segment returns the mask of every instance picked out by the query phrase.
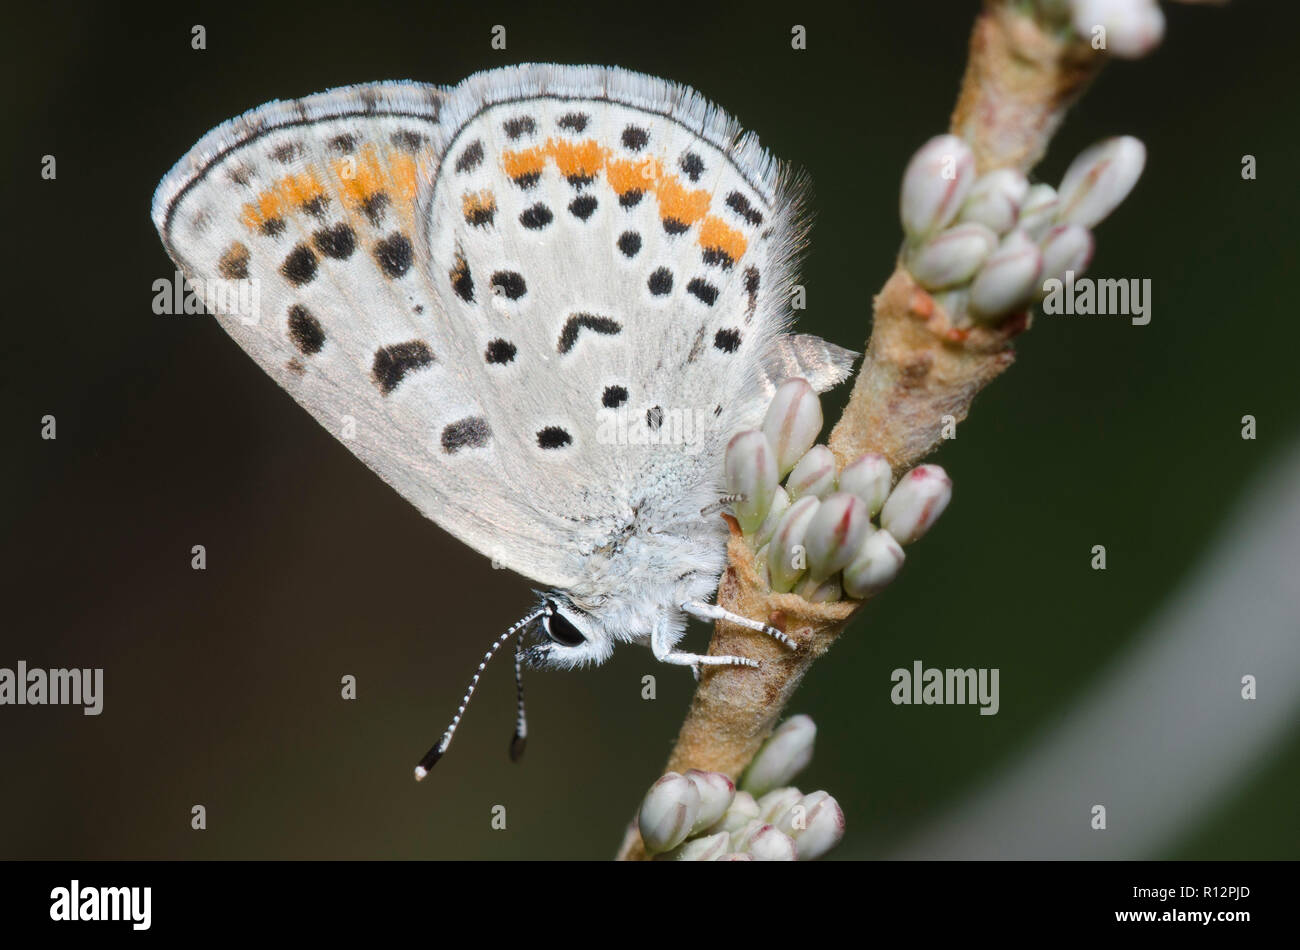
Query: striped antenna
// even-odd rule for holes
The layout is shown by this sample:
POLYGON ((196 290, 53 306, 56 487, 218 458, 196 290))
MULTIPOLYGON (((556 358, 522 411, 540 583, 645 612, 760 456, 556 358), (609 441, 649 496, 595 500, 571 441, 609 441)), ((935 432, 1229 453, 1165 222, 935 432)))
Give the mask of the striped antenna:
MULTIPOLYGON (((480 678, 489 662, 498 650, 521 629, 546 612, 547 607, 543 605, 514 624, 492 644, 481 661, 451 722, 440 739, 424 756, 414 770, 414 776, 417 781, 421 781, 446 751, 478 684, 480 678)), ((516 657, 516 677, 519 690, 519 703, 515 742, 512 747, 517 744, 522 754, 524 724, 522 698, 521 658, 517 650, 516 657)))
POLYGON ((510 747, 510 759, 515 762, 521 759, 526 747, 527 727, 522 680, 522 673, 524 650, 522 639, 516 641, 515 664, 515 675, 517 691, 517 714, 515 730, 510 747))

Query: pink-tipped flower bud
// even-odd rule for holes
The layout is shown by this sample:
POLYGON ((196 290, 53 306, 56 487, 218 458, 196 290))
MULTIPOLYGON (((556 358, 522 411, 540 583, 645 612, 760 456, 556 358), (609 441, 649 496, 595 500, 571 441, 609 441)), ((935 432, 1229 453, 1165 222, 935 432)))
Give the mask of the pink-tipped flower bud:
POLYGON ((834 847, 844 836, 846 825, 844 814, 836 800, 825 791, 817 791, 804 796, 774 821, 775 827, 791 838, 795 844, 799 860, 813 860, 822 856, 834 847))
POLYGON ((936 291, 967 283, 998 245, 998 239, 994 232, 981 223, 969 222, 955 225, 931 237, 907 256, 906 266, 916 280, 928 289, 936 291))
POLYGON ((839 490, 857 495, 867 506, 869 516, 874 517, 880 510, 888 496, 892 482, 892 470, 886 458, 878 453, 867 453, 855 460, 839 474, 839 490))
POLYGON ((1104 29, 1105 43, 1104 49, 1121 58, 1134 59, 1143 57, 1158 45, 1163 37, 1165 26, 1164 16, 1155 0, 1073 0, 1073 25, 1079 35, 1091 41, 1101 36, 1099 28, 1104 29))
POLYGON ((765 743, 752 761, 741 780, 740 787, 754 795, 762 795, 775 788, 788 785, 795 775, 811 762, 816 734, 816 727, 810 716, 797 714, 783 722, 765 743))
POLYGON ((774 453, 764 434, 758 430, 749 430, 737 434, 731 439, 725 454, 724 469, 727 492, 740 496, 740 500, 733 503, 733 511, 745 535, 752 534, 763 522, 779 482, 774 453))
POLYGON ((948 505, 952 496, 952 481, 942 467, 930 463, 915 468, 902 477, 882 509, 881 524, 901 545, 911 544, 924 535, 948 505))
POLYGON ((720 821, 731 805, 736 793, 734 783, 724 773, 692 769, 684 773, 686 778, 695 784, 700 797, 700 806, 691 833, 698 833, 720 821))
POLYGON ((821 497, 834 490, 836 473, 835 459, 832 452, 824 445, 815 445, 799 459, 786 482, 786 487, 791 499, 796 500, 804 496, 821 497))
POLYGON ((1058 225, 1050 230, 1040 244, 1043 261, 1042 282, 1054 279, 1062 280, 1068 271, 1073 271, 1076 276, 1082 274, 1087 268, 1091 260, 1094 248, 1094 241, 1091 232, 1079 225, 1058 225))
POLYGON ((803 793, 797 788, 793 786, 784 786, 769 791, 757 800, 759 811, 759 819, 764 822, 774 823, 792 807, 803 799, 803 793))
POLYGON ((892 582, 899 572, 905 558, 903 549, 889 531, 881 529, 866 539, 858 555, 843 571, 843 585, 846 595, 856 599, 864 599, 876 593, 892 582))
POLYGON ((669 771, 654 783, 643 800, 638 817, 639 830, 647 851, 652 854, 670 850, 683 842, 693 830, 701 804, 698 785, 679 773, 669 771))
POLYGON ((998 235, 1004 234, 1016 226, 1022 204, 1027 196, 1030 186, 1024 174, 1013 168, 1000 168, 986 173, 976 180, 960 212, 959 221, 982 224, 998 235))
POLYGON ((1035 184, 1030 189, 1021 207, 1018 228, 1024 231, 1032 240, 1039 241, 1055 223, 1059 205, 1057 191, 1052 186, 1045 184, 1035 184))
POLYGON ((1145 164, 1146 148, 1140 140, 1131 136, 1120 136, 1101 141, 1084 150, 1068 168, 1059 188, 1058 222, 1066 224, 1076 224, 1091 230, 1109 215, 1128 195, 1141 175, 1145 164))
POLYGON ((754 535, 753 542, 755 547, 760 548, 768 544, 786 510, 790 507, 791 500, 784 487, 778 486, 775 490, 766 516, 754 535))
POLYGON ((670 851, 655 856, 655 860, 698 861, 715 861, 731 851, 730 835, 726 833, 718 833, 688 840, 670 851))
POLYGON ((904 173, 900 198, 900 213, 904 230, 911 239, 920 239, 941 230, 954 220, 976 179, 975 162, 971 148, 957 136, 946 134, 931 139, 914 154, 904 173))
POLYGON ((785 593, 791 590, 807 569, 807 558, 804 543, 807 527, 820 505, 820 500, 813 496, 805 496, 792 503, 783 516, 769 544, 767 561, 771 588, 774 592, 785 593))
POLYGON ((818 396, 809 383, 801 378, 792 378, 782 383, 773 395, 763 422, 762 428, 775 452, 779 479, 783 478, 815 443, 823 425, 823 416, 818 396))
POLYGON ((748 853, 755 861, 793 861, 797 859, 797 851, 791 838, 769 824, 758 821, 752 821, 744 829, 732 835, 731 847, 739 852, 748 853))
POLYGON ((743 828, 752 820, 758 817, 759 811, 756 801, 750 793, 743 791, 737 791, 731 805, 721 819, 705 832, 711 834, 720 832, 733 833, 743 828))
POLYGON ((837 575, 829 578, 818 584, 811 584, 806 578, 796 589, 796 593, 811 603, 828 603, 843 600, 843 589, 837 575))
POLYGON ((1022 308, 1032 300, 1038 288, 1038 280, 1042 265, 1041 254, 1037 246, 1023 231, 1016 230, 1006 237, 977 273, 971 285, 971 305, 976 312, 987 319, 1003 316, 1022 308))
POLYGON ((809 579, 818 584, 840 571, 855 558, 864 541, 873 530, 867 505, 855 495, 844 492, 833 492, 825 497, 806 529, 804 544, 807 556, 809 579))

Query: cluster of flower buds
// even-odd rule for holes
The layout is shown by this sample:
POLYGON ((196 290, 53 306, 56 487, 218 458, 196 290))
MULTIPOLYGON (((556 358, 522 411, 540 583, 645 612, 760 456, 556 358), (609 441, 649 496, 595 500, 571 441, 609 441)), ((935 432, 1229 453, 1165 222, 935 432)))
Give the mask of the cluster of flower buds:
POLYGON ((1046 184, 1032 184, 1016 169, 999 168, 977 177, 972 149, 959 137, 947 133, 931 139, 913 156, 904 174, 899 204, 906 237, 902 261, 917 282, 932 292, 957 327, 973 321, 996 322, 1042 298, 1046 281, 1064 279, 1068 270, 1080 275, 1090 263, 1094 245, 1091 231, 1121 203, 1134 186, 1145 165, 1145 146, 1136 138, 1124 136, 1104 140, 1083 151, 1069 167, 1058 189, 1046 184))
POLYGON ((1134 59, 1144 57, 1162 41, 1165 27, 1164 17, 1156 0, 1037 0, 1038 11, 1046 22, 1063 27, 1067 26, 1083 39, 1121 58, 1134 59))
POLYGON ((811 759, 816 728, 809 716, 799 715, 785 721, 766 742, 742 778, 740 791, 723 773, 690 770, 683 774, 669 772, 656 781, 643 800, 638 817, 638 827, 647 851, 658 860, 813 860, 823 855, 843 838, 845 817, 836 800, 823 790, 806 795, 788 783, 811 759))
POLYGON ((797 378, 785 381, 774 394, 761 429, 737 433, 725 451, 726 490, 734 496, 733 511, 743 533, 756 551, 755 560, 773 592, 794 592, 812 602, 836 601, 846 595, 859 600, 872 595, 892 581, 904 561, 902 546, 918 540, 937 519, 951 499, 952 483, 940 466, 923 464, 907 473, 891 491, 892 471, 885 457, 869 452, 837 473, 835 458, 827 446, 815 444, 824 422, 818 397, 807 381, 797 378))

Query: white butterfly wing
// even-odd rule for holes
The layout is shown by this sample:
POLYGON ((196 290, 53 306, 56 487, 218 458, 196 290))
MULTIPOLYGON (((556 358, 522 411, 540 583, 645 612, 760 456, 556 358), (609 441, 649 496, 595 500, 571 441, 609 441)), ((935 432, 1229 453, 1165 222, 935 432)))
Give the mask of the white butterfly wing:
POLYGON ((478 74, 451 91, 403 82, 352 87, 258 109, 211 132, 165 178, 154 199, 154 220, 169 252, 189 278, 220 289, 229 281, 252 287, 255 309, 217 315, 231 336, 314 417, 427 516, 479 551, 544 584, 570 588, 582 575, 585 557, 616 542, 633 518, 665 519, 718 491, 721 441, 757 419, 774 379, 792 366, 825 386, 846 374, 851 354, 812 338, 784 335, 790 267, 800 239, 796 202, 774 161, 717 109, 682 87, 625 71, 591 67, 524 66, 478 74))

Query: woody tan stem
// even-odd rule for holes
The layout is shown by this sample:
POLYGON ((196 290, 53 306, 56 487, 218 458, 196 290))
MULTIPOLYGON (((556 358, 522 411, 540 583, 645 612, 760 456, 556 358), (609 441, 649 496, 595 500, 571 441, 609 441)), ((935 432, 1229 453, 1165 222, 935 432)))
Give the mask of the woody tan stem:
MULTIPOLYGON (((1013 362, 1012 340, 1030 324, 1027 312, 1012 316, 996 327, 954 328, 938 303, 899 264, 874 301, 873 330, 848 405, 828 440, 840 468, 869 450, 885 455, 897 476, 937 447, 946 416, 964 420, 975 395, 1013 362)), ((799 643, 792 653, 769 639, 723 621, 717 622, 708 653, 745 655, 761 660, 760 669, 716 667, 704 673, 664 771, 715 770, 737 779, 772 730, 810 665, 836 641, 859 604, 851 602, 812 604, 793 594, 776 594, 767 589, 754 568, 752 552, 732 522, 728 568, 719 587, 718 602, 728 610, 778 626, 799 643)), ((1008 165, 1027 170, 1042 156, 1064 113, 1102 63, 1086 44, 1048 29, 1001 0, 988 0, 973 29, 968 63, 950 128, 973 147, 979 172, 1008 165)), ((631 826, 619 852, 620 860, 642 860, 647 857, 638 832, 631 826)))

